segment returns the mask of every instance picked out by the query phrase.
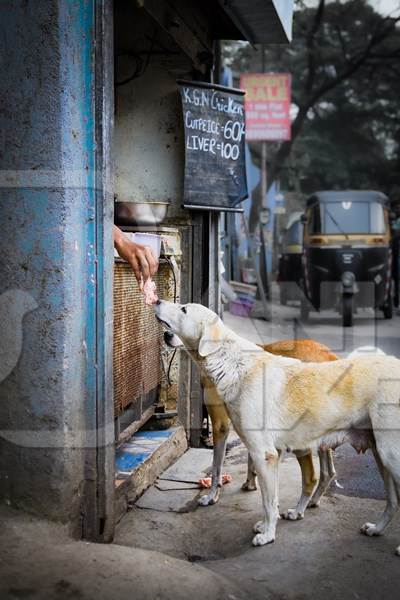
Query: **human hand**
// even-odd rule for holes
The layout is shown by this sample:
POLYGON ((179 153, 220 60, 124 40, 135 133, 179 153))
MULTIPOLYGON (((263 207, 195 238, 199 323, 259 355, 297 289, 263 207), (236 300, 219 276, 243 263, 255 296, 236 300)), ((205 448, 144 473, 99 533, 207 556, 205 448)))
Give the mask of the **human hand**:
POLYGON ((114 226, 114 245, 120 257, 128 262, 131 266, 140 287, 142 288, 144 282, 155 274, 158 269, 158 261, 154 255, 152 249, 148 246, 133 242, 116 226, 114 226))

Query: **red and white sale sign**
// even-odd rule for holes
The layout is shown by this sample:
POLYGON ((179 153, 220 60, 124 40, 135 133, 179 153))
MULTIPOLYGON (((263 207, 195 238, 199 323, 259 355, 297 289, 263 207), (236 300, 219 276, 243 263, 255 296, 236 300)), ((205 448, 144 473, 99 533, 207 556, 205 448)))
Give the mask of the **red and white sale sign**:
POLYGON ((241 75, 240 84, 242 89, 246 91, 245 100, 246 124, 246 138, 250 141, 258 140, 263 141, 289 140, 291 136, 290 106, 291 100, 291 78, 289 73, 247 73, 241 75))

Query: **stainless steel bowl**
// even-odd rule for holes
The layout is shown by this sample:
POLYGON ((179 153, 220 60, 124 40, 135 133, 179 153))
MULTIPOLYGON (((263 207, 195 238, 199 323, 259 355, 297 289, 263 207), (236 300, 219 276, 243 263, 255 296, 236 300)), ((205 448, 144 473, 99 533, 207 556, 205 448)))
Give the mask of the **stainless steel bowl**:
POLYGON ((131 202, 124 202, 116 200, 114 206, 114 221, 116 225, 157 225, 163 221, 167 214, 169 203, 167 202, 145 202, 141 203, 131 202))

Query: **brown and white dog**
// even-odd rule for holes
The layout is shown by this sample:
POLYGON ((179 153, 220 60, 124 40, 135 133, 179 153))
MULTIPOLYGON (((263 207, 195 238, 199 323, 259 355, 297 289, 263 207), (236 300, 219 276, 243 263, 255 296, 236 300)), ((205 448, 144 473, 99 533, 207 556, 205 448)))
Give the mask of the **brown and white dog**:
MULTIPOLYGON (((200 497, 199 502, 200 506, 208 506, 218 502, 222 486, 222 472, 230 423, 230 419, 225 405, 218 395, 215 387, 209 378, 203 375, 204 399, 212 423, 213 441, 213 458, 211 487, 208 493, 200 497)), ((318 449, 320 468, 319 481, 316 476, 311 449, 294 451, 300 467, 302 476, 302 492, 296 507, 281 514, 284 518, 292 520, 303 519, 306 508, 319 506, 320 500, 323 495, 336 475, 333 460, 332 449, 318 449)), ((331 352, 329 348, 323 344, 309 339, 291 340, 280 341, 265 345, 260 345, 261 349, 272 354, 296 359, 306 362, 324 362, 338 360, 338 356, 331 352)), ((253 491, 257 489, 256 480, 256 473, 249 453, 247 478, 242 487, 242 491, 253 491)), ((165 331, 164 336, 166 344, 174 349, 184 345, 177 335, 169 331, 165 331)))
POLYGON ((372 448, 383 476, 387 497, 386 508, 376 524, 365 523, 360 530, 368 536, 381 535, 397 511, 400 495, 400 360, 389 356, 365 356, 320 363, 304 363, 296 359, 273 355, 231 331, 212 311, 198 304, 179 305, 159 300, 155 307, 156 317, 181 339, 186 349, 215 388, 216 393, 225 405, 231 421, 248 450, 258 476, 263 500, 264 518, 255 524, 253 545, 263 545, 274 541, 278 517, 278 476, 279 458, 285 449, 306 449, 335 447, 347 441, 358 450, 367 447, 372 448))

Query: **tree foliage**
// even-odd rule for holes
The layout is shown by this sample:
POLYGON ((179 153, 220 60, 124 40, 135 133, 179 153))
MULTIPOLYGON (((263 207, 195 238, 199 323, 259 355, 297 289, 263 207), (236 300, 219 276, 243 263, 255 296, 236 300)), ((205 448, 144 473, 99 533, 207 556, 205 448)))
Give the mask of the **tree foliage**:
MULTIPOLYGON (((292 73, 292 97, 296 115, 292 124, 292 140, 278 144, 270 144, 272 156, 268 168, 270 184, 283 171, 299 177, 306 192, 311 188, 376 188, 393 195, 400 192, 399 168, 400 164, 400 108, 398 100, 400 88, 400 37, 399 18, 379 14, 364 0, 354 0, 327 2, 320 0, 315 8, 302 7, 295 13, 292 45, 286 46, 270 46, 265 49, 266 71, 288 72, 292 73)), ((225 58, 237 72, 261 70, 261 51, 248 46, 226 48, 225 58)))

